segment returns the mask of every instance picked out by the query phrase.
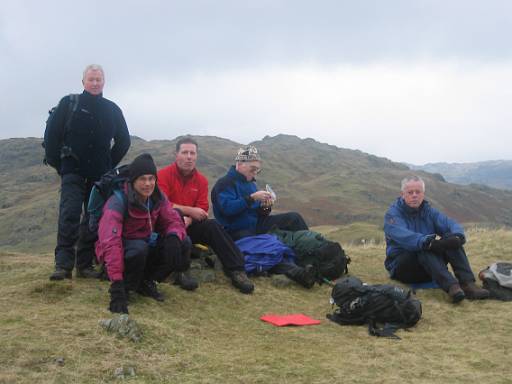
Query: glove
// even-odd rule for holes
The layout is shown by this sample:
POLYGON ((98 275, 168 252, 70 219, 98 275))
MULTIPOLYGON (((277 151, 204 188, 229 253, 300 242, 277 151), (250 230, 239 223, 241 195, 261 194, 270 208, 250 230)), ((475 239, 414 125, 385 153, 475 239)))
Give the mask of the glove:
POLYGON ((458 236, 454 235, 446 238, 441 239, 440 241, 442 241, 446 250, 455 250, 461 247, 461 240, 458 236))
POLYGON ((115 281, 111 283, 109 291, 111 298, 109 309, 112 313, 123 313, 128 314, 128 309, 127 296, 125 291, 124 282, 122 281, 115 281))
POLYGON ((430 243, 428 249, 430 251, 438 255, 442 255, 445 251, 445 247, 443 241, 441 240, 433 239, 430 243))
POLYGON ((461 246, 461 242, 460 238, 456 236, 450 237, 438 240, 434 239, 431 241, 428 249, 435 254, 442 255, 445 251, 450 250, 456 250, 461 246))
POLYGON ((174 234, 168 234, 164 241, 164 248, 166 252, 171 252, 171 250, 181 250, 181 242, 179 238, 174 234))

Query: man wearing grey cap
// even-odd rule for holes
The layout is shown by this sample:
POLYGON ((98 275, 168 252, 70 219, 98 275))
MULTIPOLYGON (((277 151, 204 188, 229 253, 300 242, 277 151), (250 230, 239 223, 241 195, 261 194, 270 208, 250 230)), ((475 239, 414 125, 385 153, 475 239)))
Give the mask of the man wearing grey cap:
POLYGON ((231 167, 226 175, 218 180, 212 190, 211 194, 214 216, 224 227, 234 240, 249 236, 266 233, 272 228, 294 231, 309 229, 300 213, 292 212, 270 215, 273 202, 271 193, 265 190, 259 190, 256 183, 255 177, 261 170, 261 157, 256 148, 250 145, 239 149, 235 159, 235 165, 231 167))

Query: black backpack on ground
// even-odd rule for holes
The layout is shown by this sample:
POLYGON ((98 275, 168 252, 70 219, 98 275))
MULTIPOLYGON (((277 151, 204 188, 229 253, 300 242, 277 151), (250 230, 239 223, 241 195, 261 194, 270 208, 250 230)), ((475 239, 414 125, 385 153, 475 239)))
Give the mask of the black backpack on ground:
POLYGON ((394 285, 366 285, 359 278, 348 276, 339 280, 332 289, 331 302, 337 306, 333 313, 326 315, 328 319, 341 325, 357 325, 368 324, 370 335, 388 337, 399 339, 395 333, 396 329, 413 327, 420 319, 422 314, 421 302, 408 291, 394 285), (379 328, 379 324, 384 326, 379 328))
MULTIPOLYGON (((79 94, 70 94, 69 99, 68 110, 66 111, 66 115, 64 129, 62 135, 59 139, 60 145, 60 156, 73 156, 72 150, 68 147, 65 147, 64 143, 65 137, 70 128, 70 124, 74 113, 75 113, 78 108, 79 102, 79 94)), ((46 154, 47 143, 48 137, 48 127, 52 122, 55 116, 55 110, 58 108, 55 106, 48 111, 48 117, 46 121, 46 126, 44 134, 43 142, 41 144, 45 151, 45 156, 43 159, 43 164, 52 166, 53 168, 57 168, 57 165, 48 162, 48 157, 46 154)))
POLYGON ((309 264, 314 266, 317 272, 317 279, 320 283, 326 280, 334 280, 348 272, 348 266, 350 259, 345 253, 340 244, 326 239, 318 232, 307 230, 293 231, 289 231, 274 229, 271 233, 277 236, 280 241, 292 248, 297 258, 297 265, 304 267, 309 264))

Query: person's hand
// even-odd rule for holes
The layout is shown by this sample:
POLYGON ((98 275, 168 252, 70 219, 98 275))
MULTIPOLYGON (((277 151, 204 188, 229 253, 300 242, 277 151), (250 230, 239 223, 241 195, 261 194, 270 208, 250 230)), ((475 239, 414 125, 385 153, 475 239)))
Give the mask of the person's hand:
POLYGON ((193 220, 198 221, 203 221, 207 219, 208 217, 208 213, 204 210, 202 208, 196 207, 189 207, 187 211, 187 215, 191 217, 193 220))
POLYGON ((184 216, 183 218, 186 229, 187 228, 191 225, 193 221, 191 217, 187 216, 184 216))
POLYGON ((123 313, 128 314, 128 307, 127 298, 123 281, 115 281, 111 283, 109 291, 111 298, 109 309, 112 313, 123 313))
POLYGON ((445 238, 439 240, 435 239, 431 241, 428 249, 432 252, 441 255, 448 250, 456 250, 461 246, 461 242, 460 238, 456 236, 445 238))
POLYGON ((164 249, 168 252, 171 250, 176 249, 180 250, 181 248, 181 242, 179 238, 174 234, 169 234, 164 240, 164 249))
POLYGON ((445 248, 443 243, 441 240, 433 239, 430 243, 428 249, 430 251, 436 254, 441 255, 445 252, 445 248))
POLYGON ((261 206, 266 208, 271 207, 272 207, 274 202, 272 199, 268 199, 266 200, 265 200, 261 202, 261 206))
POLYGON ((447 250, 455 250, 461 247, 461 240, 458 236, 454 235, 440 240, 444 244, 444 248, 447 250))
POLYGON ((255 192, 250 195, 251 199, 252 199, 255 201, 259 201, 263 203, 263 202, 271 200, 271 195, 270 193, 266 191, 261 190, 256 192, 255 192))

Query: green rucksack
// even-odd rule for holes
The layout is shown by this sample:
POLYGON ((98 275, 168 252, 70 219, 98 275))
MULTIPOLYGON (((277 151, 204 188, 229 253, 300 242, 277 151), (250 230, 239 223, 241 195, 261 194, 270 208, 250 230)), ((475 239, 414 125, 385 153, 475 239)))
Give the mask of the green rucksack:
POLYGON ((320 283, 325 279, 330 280, 334 280, 348 272, 348 266, 350 259, 345 253, 340 244, 326 239, 320 233, 308 230, 292 231, 288 231, 275 229, 271 232, 281 241, 286 245, 293 249, 296 256, 298 265, 304 267, 309 264, 313 265, 317 271, 317 279, 320 283))

